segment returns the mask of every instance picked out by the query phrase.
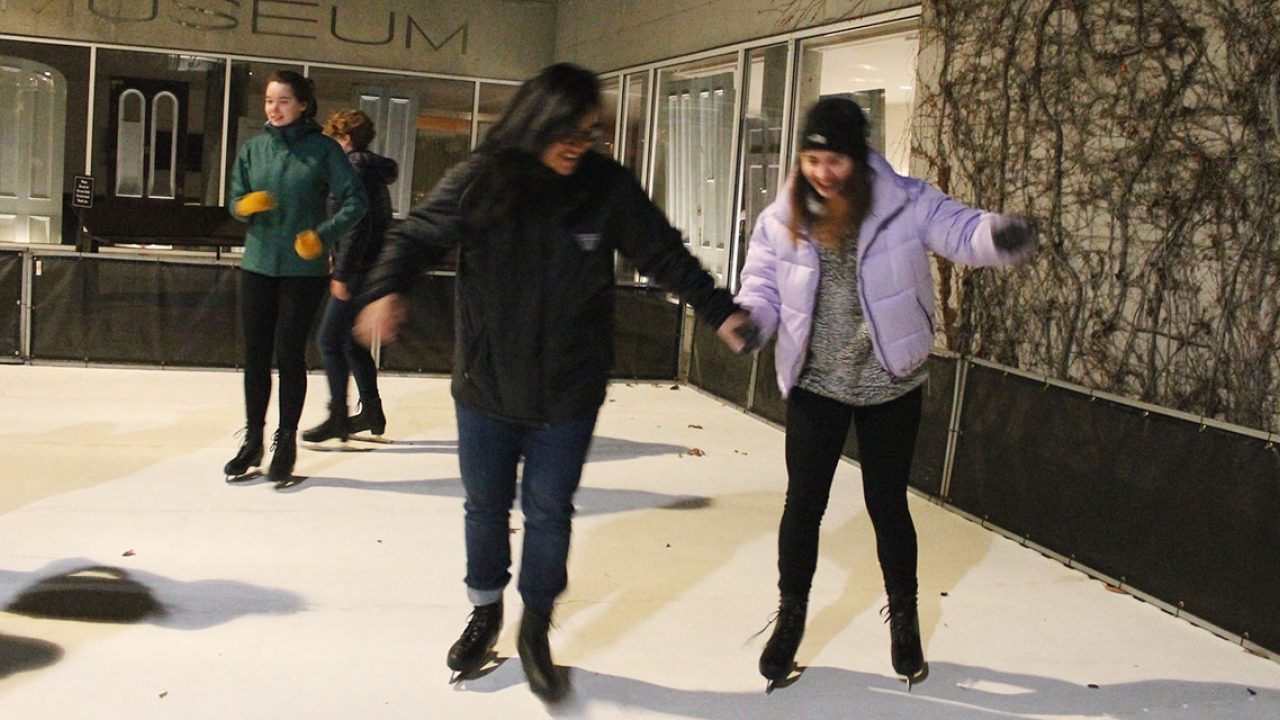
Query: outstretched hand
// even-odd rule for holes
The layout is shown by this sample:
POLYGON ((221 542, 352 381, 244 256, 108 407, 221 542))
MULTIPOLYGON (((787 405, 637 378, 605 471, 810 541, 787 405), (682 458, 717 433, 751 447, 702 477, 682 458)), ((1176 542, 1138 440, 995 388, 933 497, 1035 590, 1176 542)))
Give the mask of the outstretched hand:
POLYGON ((1013 256, 1018 260, 1022 260, 1034 253, 1037 245, 1037 230, 1033 221, 1023 215, 999 215, 994 220, 992 226, 992 236, 995 246, 1004 253, 1013 256))
POLYGON ((391 294, 370 303, 359 312, 353 326, 353 335, 358 344, 370 349, 376 344, 390 343, 396 339, 399 328, 402 324, 405 316, 404 304, 399 294, 391 294))

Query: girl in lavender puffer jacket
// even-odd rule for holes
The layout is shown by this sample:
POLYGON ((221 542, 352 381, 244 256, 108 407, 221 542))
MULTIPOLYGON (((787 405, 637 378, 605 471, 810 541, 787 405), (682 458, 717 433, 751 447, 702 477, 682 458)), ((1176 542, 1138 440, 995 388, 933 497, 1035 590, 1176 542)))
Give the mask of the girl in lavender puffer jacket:
POLYGON ((829 97, 818 102, 806 117, 796 172, 778 199, 761 213, 753 233, 736 300, 759 328, 756 348, 775 335, 777 380, 787 403, 786 436, 787 493, 779 533, 780 607, 773 633, 760 658, 759 670, 772 684, 789 678, 803 633, 809 592, 817 561, 819 528, 851 421, 855 426, 867 509, 876 533, 877 551, 888 597, 892 666, 911 683, 928 675, 920 641, 917 607, 917 540, 907 503, 907 484, 921 410, 926 361, 934 342, 934 288, 929 251, 961 264, 984 266, 1017 263, 1035 250, 1035 230, 1025 218, 984 212, 964 205, 922 181, 897 175, 883 158, 866 146, 866 118, 853 100, 829 97))

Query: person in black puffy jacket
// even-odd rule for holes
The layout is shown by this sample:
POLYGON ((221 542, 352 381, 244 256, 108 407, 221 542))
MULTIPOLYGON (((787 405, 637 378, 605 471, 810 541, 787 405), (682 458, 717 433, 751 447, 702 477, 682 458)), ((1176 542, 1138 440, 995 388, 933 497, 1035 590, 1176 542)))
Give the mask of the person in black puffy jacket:
POLYGON ((328 298, 319 327, 318 338, 330 391, 329 415, 325 421, 301 434, 304 441, 317 443, 336 438, 344 442, 353 434, 367 431, 379 436, 385 432, 386 421, 377 384, 377 364, 369 349, 355 344, 351 335, 357 308, 353 301, 380 252, 393 217, 389 187, 398 178, 398 163, 367 149, 376 135, 373 121, 362 110, 344 109, 331 114, 324 126, 324 133, 343 146, 368 199, 367 211, 358 223, 340 239, 331 255, 332 271, 328 298), (348 418, 348 385, 353 377, 359 394, 360 413, 348 418))
POLYGON ((518 466, 524 463, 519 489, 525 525, 518 588, 524 606, 517 647, 531 690, 546 702, 557 702, 569 691, 568 677, 552 664, 547 635, 554 602, 566 586, 573 503, 613 361, 615 250, 633 262, 642 274, 679 295, 731 348, 740 352, 754 325, 686 248, 683 240, 625 167, 593 149, 599 137, 600 89, 594 74, 575 65, 557 64, 523 84, 472 156, 450 170, 424 202, 392 231, 359 301, 368 304, 355 323, 358 337, 392 339, 404 311, 399 297, 427 267, 438 263, 458 245, 456 351, 452 374, 461 476, 465 492, 466 586, 474 611, 465 631, 448 653, 448 667, 465 676, 486 665, 502 629, 502 594, 511 577, 509 514, 517 493, 518 466))

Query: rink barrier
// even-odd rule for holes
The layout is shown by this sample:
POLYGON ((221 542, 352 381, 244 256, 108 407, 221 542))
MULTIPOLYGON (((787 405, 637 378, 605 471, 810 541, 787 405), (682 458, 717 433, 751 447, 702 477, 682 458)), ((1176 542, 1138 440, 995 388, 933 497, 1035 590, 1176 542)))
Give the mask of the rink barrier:
POLYGON ((23 268, 27 254, 16 250, 0 250, 0 303, 4 309, 0 314, 0 359, 11 361, 21 361, 24 356, 23 341, 23 323, 25 315, 24 306, 29 305, 29 301, 24 303, 23 290, 28 286, 24 281, 25 274, 23 268))
MULTIPOLYGON (((1 346, 9 360, 170 367, 237 368, 243 360, 239 298, 240 273, 235 259, 177 251, 116 251, 101 247, 96 253, 79 252, 68 246, 2 246, 0 256, 0 297, 11 300, 11 311, 0 316, 1 346)), ((615 293, 616 317, 614 377, 675 381, 678 374, 681 309, 665 293, 644 287, 619 287, 615 293)), ((383 371, 446 375, 452 367, 454 344, 454 272, 428 272, 405 296, 411 311, 397 342, 382 347, 383 371)), ((323 369, 313 330, 313 340, 308 347, 308 364, 314 370, 323 369)))

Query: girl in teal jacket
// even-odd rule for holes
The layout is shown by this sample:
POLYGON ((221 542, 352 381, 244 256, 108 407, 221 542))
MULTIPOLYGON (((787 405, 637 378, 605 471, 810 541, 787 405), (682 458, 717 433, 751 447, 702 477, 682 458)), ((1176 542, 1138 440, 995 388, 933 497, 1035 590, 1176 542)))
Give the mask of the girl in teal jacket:
POLYGON ((266 132, 246 142, 237 156, 231 177, 232 216, 249 223, 240 274, 241 314, 244 348, 245 433, 238 454, 223 467, 228 479, 241 479, 262 462, 265 419, 271 392, 271 364, 274 355, 280 378, 278 429, 273 440, 274 453, 268 475, 279 484, 291 484, 296 455, 296 434, 307 386, 306 349, 311 326, 328 288, 328 252, 365 212, 367 198, 341 147, 323 133, 314 119, 318 110, 312 81, 292 71, 278 71, 269 78, 265 94, 266 132), (336 200, 337 212, 329 217, 326 203, 331 194, 336 200))

